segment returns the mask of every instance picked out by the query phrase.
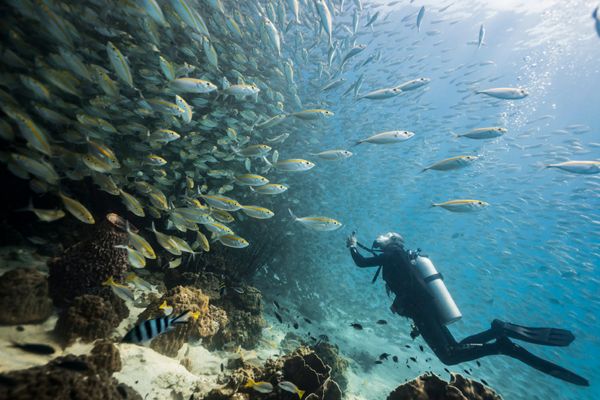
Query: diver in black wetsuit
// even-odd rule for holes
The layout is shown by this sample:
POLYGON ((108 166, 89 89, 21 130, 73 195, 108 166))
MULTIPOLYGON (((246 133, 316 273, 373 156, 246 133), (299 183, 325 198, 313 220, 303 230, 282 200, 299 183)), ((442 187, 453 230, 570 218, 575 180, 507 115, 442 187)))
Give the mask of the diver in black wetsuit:
MULTIPOLYGON (((353 232, 346 244, 356 265, 362 268, 380 266, 372 282, 374 283, 381 271, 388 295, 392 292, 396 296, 391 308, 392 312, 410 318, 414 321, 413 338, 420 334, 443 364, 451 365, 474 360, 485 356, 502 354, 515 358, 545 373, 574 384, 589 387, 589 383, 585 378, 532 354, 520 346, 512 342, 509 338, 517 339, 532 343, 553 346, 568 346, 574 339, 574 335, 568 330, 552 328, 528 328, 496 320, 492 321, 491 328, 457 342, 448 329, 435 312, 434 299, 425 286, 416 276, 413 264, 419 252, 405 250, 402 235, 390 232, 377 238, 370 249, 358 243, 353 232), (357 245, 372 253, 374 257, 364 257, 358 252, 357 245)), ((434 279, 441 279, 438 273, 434 279)))

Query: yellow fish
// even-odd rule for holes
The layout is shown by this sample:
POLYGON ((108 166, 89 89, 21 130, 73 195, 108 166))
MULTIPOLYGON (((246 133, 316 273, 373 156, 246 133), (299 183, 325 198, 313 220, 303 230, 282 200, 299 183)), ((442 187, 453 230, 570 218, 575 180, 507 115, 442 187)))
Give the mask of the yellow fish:
POLYGON ((73 216, 82 222, 89 224, 94 224, 95 220, 92 214, 88 211, 86 207, 76 200, 67 196, 61 192, 59 192, 59 195, 62 200, 65 207, 73 216))

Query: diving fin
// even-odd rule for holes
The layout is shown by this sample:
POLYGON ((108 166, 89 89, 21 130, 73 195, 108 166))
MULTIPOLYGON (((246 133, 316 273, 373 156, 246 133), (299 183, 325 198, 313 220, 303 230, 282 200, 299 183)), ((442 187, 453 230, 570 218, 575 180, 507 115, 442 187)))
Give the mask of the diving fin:
POLYGON ((531 343, 550 346, 568 346, 576 337, 568 330, 553 328, 540 328, 526 327, 501 321, 502 320, 495 319, 492 323, 492 330, 496 332, 496 334, 501 333, 511 338, 524 341, 531 343))
POLYGON ((589 386, 589 381, 586 379, 566 369, 548 361, 540 358, 532 354, 522 347, 512 342, 508 338, 504 337, 497 340, 500 350, 500 354, 504 354, 519 360, 532 367, 542 372, 562 380, 581 386, 589 386))

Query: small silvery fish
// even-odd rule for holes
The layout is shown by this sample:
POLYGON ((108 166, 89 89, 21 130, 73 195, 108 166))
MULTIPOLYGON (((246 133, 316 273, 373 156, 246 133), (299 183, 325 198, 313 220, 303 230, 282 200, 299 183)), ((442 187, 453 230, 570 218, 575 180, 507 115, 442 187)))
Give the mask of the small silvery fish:
POLYGON ((437 162, 425 168, 421 172, 429 170, 445 171, 459 169, 465 167, 469 165, 474 161, 479 158, 476 156, 472 156, 469 155, 465 156, 457 156, 445 159, 437 162))
POLYGON ((398 95, 403 91, 396 87, 388 88, 378 89, 357 97, 357 99, 361 99, 380 100, 387 99, 398 95))
POLYGON ((501 99, 511 100, 522 99, 528 96, 528 92, 524 89, 520 88, 493 88, 474 92, 477 94, 484 94, 488 96, 496 98, 501 99))
POLYGON ((254 192, 261 194, 272 195, 280 194, 286 191, 288 188, 287 186, 280 184, 267 184, 262 186, 256 187, 250 187, 250 189, 254 192))
POLYGON ((310 154, 318 157, 324 160, 331 161, 339 160, 351 157, 353 155, 352 152, 345 150, 329 150, 318 153, 312 153, 310 154))
POLYGON ((318 119, 322 117, 330 117, 334 115, 334 113, 328 110, 320 109, 308 109, 298 112, 293 113, 289 114, 297 118, 305 120, 314 120, 318 119))
POLYGON ((173 318, 167 316, 145 321, 137 325, 126 334, 122 340, 123 343, 143 344, 148 342, 158 336, 173 329, 178 324, 183 324, 187 322, 190 311, 187 310, 173 318))
POLYGON ((470 212, 477 211, 481 210, 489 205, 489 203, 479 200, 464 200, 454 200, 448 201, 441 203, 433 203, 431 207, 440 207, 452 212, 470 212))
POLYGON ((546 168, 557 168, 568 172, 580 174, 596 174, 600 172, 600 161, 568 161, 563 163, 551 164, 547 165, 546 168))
POLYGON ((507 132, 507 128, 497 127, 485 127, 483 128, 477 128, 463 134, 455 134, 455 137, 459 138, 462 137, 466 137, 472 139, 488 139, 498 137, 503 135, 507 132))
POLYGON ((419 78, 412 80, 408 81, 396 87, 396 89, 398 89, 402 91, 403 92, 414 90, 428 84, 431 80, 428 78, 421 77, 423 78, 419 78))
POLYGON ((281 171, 290 172, 298 172, 307 171, 313 168, 316 165, 312 162, 307 160, 299 159, 288 159, 284 160, 278 161, 272 164, 275 168, 281 171))
POLYGON ((402 142, 408 140, 414 136, 414 132, 404 131, 400 131, 391 131, 383 132, 376 134, 364 139, 357 141, 356 145, 363 143, 380 144, 390 144, 402 142))

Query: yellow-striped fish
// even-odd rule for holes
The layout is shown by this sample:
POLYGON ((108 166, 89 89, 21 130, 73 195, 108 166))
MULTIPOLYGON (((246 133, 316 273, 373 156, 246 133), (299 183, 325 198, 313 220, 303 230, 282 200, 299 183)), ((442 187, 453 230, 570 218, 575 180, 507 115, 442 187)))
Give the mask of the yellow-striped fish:
POLYGON ((129 211, 136 215, 140 217, 144 217, 145 215, 143 207, 138 199, 137 199, 132 195, 120 189, 119 192, 121 196, 123 203, 129 211))
POLYGON ((308 120, 314 120, 318 119, 322 117, 330 117, 334 115, 334 113, 328 110, 322 109, 309 109, 289 114, 299 119, 308 120))
POLYGON ((244 248, 248 246, 249 242, 243 238, 238 236, 234 234, 228 234, 224 235, 218 236, 218 241, 224 245, 228 247, 235 248, 244 248))
POLYGON ((274 212, 266 208, 257 206, 249 205, 242 205, 242 211, 247 215, 253 218, 260 219, 268 219, 274 216, 274 212))
POLYGON ((89 224, 94 224, 95 222, 93 215, 89 211, 85 206, 78 201, 74 199, 67 196, 61 192, 59 192, 59 195, 62 200, 65 207, 73 216, 82 222, 89 224))
POLYGON ((433 203, 431 207, 440 207, 452 212, 470 212, 479 211, 488 206, 489 206, 489 203, 480 200, 462 199, 458 199, 439 203, 433 203))
POLYGON ((129 65, 127 61, 123 55, 117 47, 113 43, 109 41, 106 46, 109 60, 116 74, 119 78, 121 80, 129 86, 133 88, 133 80, 129 65))
POLYGON ((298 222, 310 229, 317 231, 333 231, 338 229, 342 227, 342 224, 338 221, 334 219, 326 217, 319 216, 299 217, 295 216, 291 209, 287 209, 294 220, 294 221, 298 222))

